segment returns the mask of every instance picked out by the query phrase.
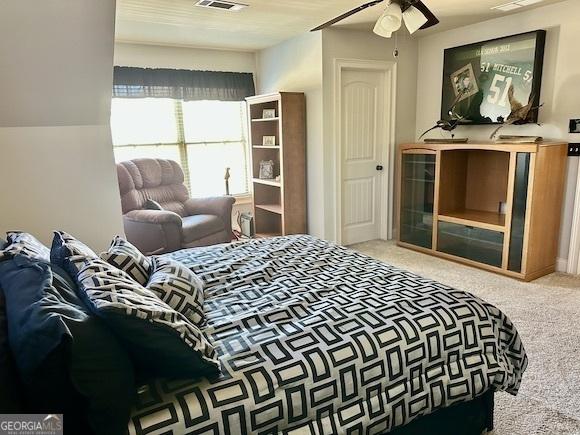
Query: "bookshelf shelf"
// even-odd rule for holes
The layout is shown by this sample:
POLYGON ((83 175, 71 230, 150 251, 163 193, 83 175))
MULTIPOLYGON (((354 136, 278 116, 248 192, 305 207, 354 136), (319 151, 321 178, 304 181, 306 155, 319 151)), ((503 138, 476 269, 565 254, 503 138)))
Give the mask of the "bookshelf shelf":
POLYGON ((279 121, 280 118, 278 117, 274 117, 276 118, 260 118, 250 120, 253 122, 274 122, 279 121))

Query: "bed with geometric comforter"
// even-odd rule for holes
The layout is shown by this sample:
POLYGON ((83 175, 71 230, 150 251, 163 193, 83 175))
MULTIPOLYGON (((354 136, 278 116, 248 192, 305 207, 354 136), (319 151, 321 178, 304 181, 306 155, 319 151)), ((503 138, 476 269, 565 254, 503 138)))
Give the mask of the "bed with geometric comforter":
POLYGON ((290 236, 180 251, 167 256, 185 264, 201 277, 205 285, 206 335, 218 352, 222 373, 218 379, 161 380, 141 388, 137 405, 133 411, 129 429, 130 434, 309 434, 384 433, 445 407, 471 400, 491 390, 516 394, 527 365, 527 358, 519 336, 511 321, 497 308, 466 292, 456 290, 336 245, 308 236, 290 236))

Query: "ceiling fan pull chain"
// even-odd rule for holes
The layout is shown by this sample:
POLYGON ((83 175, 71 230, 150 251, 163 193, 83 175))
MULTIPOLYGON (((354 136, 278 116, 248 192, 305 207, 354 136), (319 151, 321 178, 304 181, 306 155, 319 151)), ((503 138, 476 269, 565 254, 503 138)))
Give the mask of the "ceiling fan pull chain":
POLYGON ((394 46, 393 55, 395 59, 397 59, 399 55, 398 42, 398 33, 395 33, 394 36, 394 46))

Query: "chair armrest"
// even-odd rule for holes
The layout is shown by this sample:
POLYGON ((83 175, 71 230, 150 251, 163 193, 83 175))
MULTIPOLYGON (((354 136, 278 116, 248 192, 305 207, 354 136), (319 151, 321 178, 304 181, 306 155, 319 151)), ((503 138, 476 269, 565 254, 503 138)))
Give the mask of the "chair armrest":
POLYGON ((130 212, 123 216, 125 233, 128 240, 138 248, 142 252, 147 255, 156 255, 164 253, 171 252, 181 249, 182 233, 182 221, 180 216, 175 213, 169 211, 149 210, 136 210, 130 212))
POLYGON ((133 210, 124 215, 125 218, 132 221, 153 224, 174 224, 180 226, 182 225, 182 221, 180 216, 173 212, 165 210, 133 210))
POLYGON ((190 198, 184 203, 185 209, 188 215, 194 215, 205 214, 218 216, 223 219, 229 218, 231 220, 232 207, 235 202, 235 198, 231 196, 219 196, 221 197, 198 198, 190 198))

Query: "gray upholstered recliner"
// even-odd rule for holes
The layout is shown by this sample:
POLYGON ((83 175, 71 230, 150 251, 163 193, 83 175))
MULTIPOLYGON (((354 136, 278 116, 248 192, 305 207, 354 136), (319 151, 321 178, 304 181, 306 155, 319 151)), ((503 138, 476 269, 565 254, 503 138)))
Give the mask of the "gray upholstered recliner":
POLYGON ((231 219, 232 207, 235 201, 231 196, 198 199, 190 198, 184 183, 184 174, 179 164, 173 161, 160 159, 137 159, 118 163, 117 169, 124 223, 125 234, 128 240, 147 255, 171 252, 184 248, 204 246, 228 242, 232 239, 231 219), (160 204, 164 210, 145 209, 145 204, 150 199, 160 204))

